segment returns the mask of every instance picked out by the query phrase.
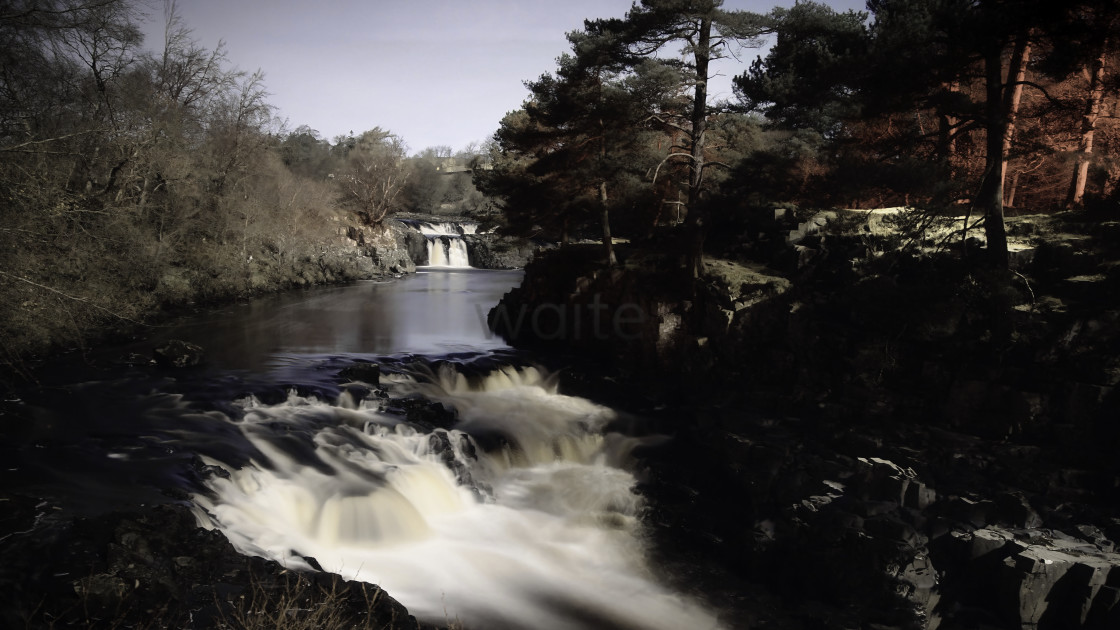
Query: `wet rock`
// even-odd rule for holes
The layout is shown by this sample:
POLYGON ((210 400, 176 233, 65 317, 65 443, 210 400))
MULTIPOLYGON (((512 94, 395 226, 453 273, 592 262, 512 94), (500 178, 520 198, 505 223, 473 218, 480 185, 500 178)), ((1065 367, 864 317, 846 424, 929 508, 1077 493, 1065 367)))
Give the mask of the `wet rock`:
POLYGON ((900 594, 915 605, 918 611, 916 615, 920 626, 928 630, 936 630, 941 624, 941 616, 936 611, 941 598, 939 587, 938 574, 929 557, 917 554, 911 562, 904 567, 899 575, 899 580, 904 586, 900 594))
POLYGON ((381 372, 379 364, 370 362, 359 361, 343 369, 339 373, 339 377, 343 379, 365 383, 376 388, 380 386, 380 378, 381 372))
POLYGON ((387 411, 401 415, 409 422, 415 424, 426 430, 437 428, 449 429, 456 423, 457 417, 454 411, 447 408, 443 404, 416 397, 412 398, 390 399, 387 406, 387 411))
POLYGON ((1096 526, 1085 524, 1080 524, 1075 527, 1075 535, 1082 540, 1090 543, 1096 546, 1103 551, 1114 551, 1114 543, 1108 539, 1102 530, 1096 526))
POLYGON ((937 494, 935 490, 916 480, 912 480, 907 487, 904 501, 904 505, 909 508, 919 510, 923 510, 933 504, 937 499, 937 494))
POLYGON ((154 359, 159 367, 170 368, 182 368, 198 366, 203 362, 204 358, 203 348, 195 344, 181 340, 170 340, 154 350, 154 359))

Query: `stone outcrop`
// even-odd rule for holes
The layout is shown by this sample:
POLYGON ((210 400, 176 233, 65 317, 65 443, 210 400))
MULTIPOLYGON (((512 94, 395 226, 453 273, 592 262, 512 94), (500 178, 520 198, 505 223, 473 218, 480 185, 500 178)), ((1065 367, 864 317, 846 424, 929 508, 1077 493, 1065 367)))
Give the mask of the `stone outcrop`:
POLYGON ((524 268, 532 259, 541 246, 523 238, 486 233, 488 234, 470 234, 462 236, 466 244, 471 266, 484 269, 517 269, 524 268))
POLYGON ((905 213, 837 213, 797 217, 785 211, 768 223, 769 237, 736 245, 742 258, 709 260, 698 283, 682 277, 677 257, 623 247, 619 269, 604 269, 590 249, 549 252, 528 265, 524 282, 490 314, 491 325, 518 346, 570 351, 608 363, 659 401, 688 401, 674 430, 693 455, 650 463, 655 477, 646 488, 658 507, 651 519, 673 532, 693 532, 695 551, 794 600, 816 602, 793 614, 844 627, 918 628, 969 627, 1040 629, 1117 627, 1120 560, 1112 548, 1120 533, 1120 427, 1120 273, 1120 247, 1109 224, 1082 224, 1068 217, 1030 217, 1008 221, 1015 250, 1011 283, 991 279, 966 260, 982 242, 961 240, 939 250, 932 241, 910 247, 897 228, 905 213), (749 253, 769 263, 746 262, 749 253))
POLYGON ((898 426, 886 430, 822 424, 798 419, 772 419, 732 409, 708 407, 667 411, 679 420, 675 447, 649 456, 650 477, 642 487, 654 507, 649 519, 690 556, 707 557, 720 568, 764 584, 783 600, 798 603, 779 616, 802 620, 804 627, 871 627, 887 629, 986 628, 1057 630, 1069 628, 1113 629, 1120 613, 1116 598, 1120 564, 1114 541, 1120 534, 1120 519, 1107 511, 1114 504, 1106 497, 1075 504, 1064 498, 1101 482, 1033 450, 938 429, 898 426))
POLYGON ((410 258, 415 266, 429 265, 428 240, 424 235, 415 230, 408 229, 403 232, 403 242, 410 258))
POLYGON ((623 371, 670 380, 686 389, 711 384, 754 392, 780 412, 823 414, 838 418, 934 422, 992 437, 1052 441, 1054 428, 1062 427, 1064 448, 1107 464, 1120 432, 1105 419, 1120 413, 1120 263, 1120 249, 1103 235, 1088 234, 1080 255, 1068 251, 1071 236, 1043 220, 1013 223, 1019 239, 1029 238, 1035 254, 1008 286, 994 282, 952 254, 883 254, 858 223, 855 233, 808 233, 824 241, 809 264, 776 252, 771 266, 742 260, 709 259, 700 282, 681 277, 679 262, 669 255, 622 249, 624 265, 608 270, 598 264, 594 247, 550 251, 528 266, 525 279, 491 314, 491 325, 516 345, 578 349, 615 362, 623 371))
POLYGON ((348 236, 356 246, 362 249, 370 259, 377 273, 387 275, 413 273, 416 266, 409 254, 409 230, 395 221, 388 221, 376 226, 351 227, 348 232, 348 236))
POLYGON ((789 281, 763 266, 720 260, 707 261, 704 282, 694 285, 667 268, 661 256, 630 257, 622 267, 605 270, 597 262, 597 245, 547 252, 528 265, 523 284, 507 294, 489 316, 491 327, 514 343, 527 346, 578 349, 598 357, 609 357, 641 376, 669 373, 700 373, 713 367, 713 345, 721 342, 752 307, 789 289, 789 281))

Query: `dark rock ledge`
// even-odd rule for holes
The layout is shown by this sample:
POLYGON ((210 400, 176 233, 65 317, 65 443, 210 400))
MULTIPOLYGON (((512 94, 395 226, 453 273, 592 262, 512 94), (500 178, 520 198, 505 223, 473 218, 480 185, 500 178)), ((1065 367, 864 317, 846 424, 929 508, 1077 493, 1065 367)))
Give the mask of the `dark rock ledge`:
POLYGON ((778 239, 767 256, 710 259, 699 282, 684 277, 670 248, 619 247, 620 267, 603 269, 596 249, 569 248, 539 255, 526 269, 525 279, 490 315, 491 324, 513 344, 553 355, 562 365, 590 361, 633 390, 647 409, 663 408, 663 430, 675 435, 674 448, 647 454, 648 475, 642 489, 652 499, 650 520, 663 542, 765 590, 784 604, 769 628, 1051 630, 1120 628, 1120 440, 1120 290, 1120 251, 1108 225, 1080 225, 1074 216, 1011 222, 1020 242, 1011 287, 998 288, 951 251, 901 252, 890 230, 830 228, 828 220, 778 239))
POLYGON ((0 539, 0 584, 0 626, 7 628, 281 628, 358 628, 423 629, 404 607, 376 586, 348 581, 329 573, 304 573, 288 570, 274 562, 238 554, 220 532, 199 528, 189 508, 181 504, 167 504, 84 517, 61 518, 61 508, 52 500, 9 493, 0 500, 5 534, 0 539))

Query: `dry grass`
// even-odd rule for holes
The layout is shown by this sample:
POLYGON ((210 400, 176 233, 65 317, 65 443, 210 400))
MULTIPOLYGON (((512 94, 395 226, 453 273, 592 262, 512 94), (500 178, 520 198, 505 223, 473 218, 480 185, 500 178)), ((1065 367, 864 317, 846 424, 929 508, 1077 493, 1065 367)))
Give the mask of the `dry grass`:
POLYGON ((387 624, 379 622, 376 610, 383 591, 378 587, 364 584, 360 586, 362 602, 355 604, 352 589, 341 589, 338 580, 332 581, 329 587, 315 584, 306 576, 295 573, 286 573, 283 578, 284 584, 270 587, 258 579, 253 579, 248 595, 242 595, 233 605, 233 610, 223 616, 221 627, 239 630, 312 630, 354 628, 379 630, 396 626, 395 617, 387 624))

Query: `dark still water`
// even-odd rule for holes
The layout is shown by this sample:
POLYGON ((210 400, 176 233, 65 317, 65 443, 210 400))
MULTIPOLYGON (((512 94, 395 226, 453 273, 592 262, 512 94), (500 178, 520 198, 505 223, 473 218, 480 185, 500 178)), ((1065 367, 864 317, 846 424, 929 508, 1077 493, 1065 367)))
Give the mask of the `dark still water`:
POLYGON ((175 337, 204 346, 209 363, 216 366, 259 370, 304 355, 382 355, 404 353, 435 355, 463 352, 480 352, 509 347, 486 327, 486 315, 506 291, 520 282, 522 271, 455 270, 425 271, 397 280, 363 282, 345 286, 320 288, 265 297, 198 317, 154 336, 154 342, 175 337))
POLYGON ((650 564, 650 537, 643 519, 647 500, 636 491, 635 450, 651 439, 626 433, 615 409, 559 391, 556 376, 509 348, 485 327, 485 314, 522 276, 517 272, 430 270, 397 281, 293 292, 223 309, 161 331, 143 345, 107 350, 102 355, 147 351, 162 339, 177 338, 203 345, 208 359, 205 367, 167 371, 145 366, 58 370, 53 382, 4 405, 6 485, 53 498, 62 512, 83 513, 136 502, 180 501, 192 506, 201 526, 219 529, 242 553, 272 558, 290 567, 327 571, 379 585, 423 621, 481 628, 717 628, 725 625, 703 606, 669 588, 650 564))

